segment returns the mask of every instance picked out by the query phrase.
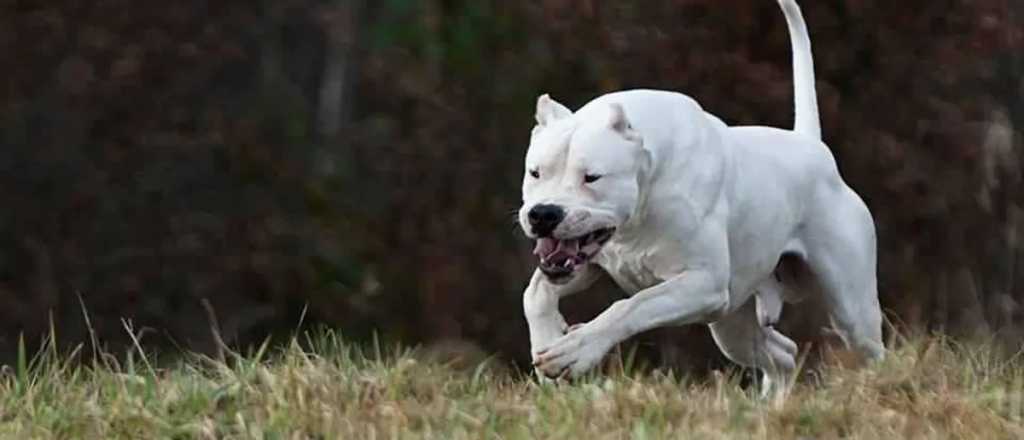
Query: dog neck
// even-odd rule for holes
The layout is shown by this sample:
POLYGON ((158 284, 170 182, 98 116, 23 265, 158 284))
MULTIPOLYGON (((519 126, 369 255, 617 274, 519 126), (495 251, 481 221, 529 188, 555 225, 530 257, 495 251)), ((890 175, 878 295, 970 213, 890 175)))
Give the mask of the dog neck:
POLYGON ((730 160, 730 149, 723 148, 722 129, 726 126, 716 118, 705 118, 703 111, 699 118, 684 129, 694 131, 688 142, 681 143, 671 140, 643 138, 643 156, 637 177, 639 192, 637 205, 629 220, 625 223, 617 235, 624 237, 643 233, 650 225, 650 221, 660 218, 676 218, 680 215, 690 217, 694 224, 699 224, 712 210, 723 193, 730 160), (659 213, 660 207, 674 207, 685 206, 685 212, 659 213), (673 203, 666 203, 664 199, 675 199, 673 203))

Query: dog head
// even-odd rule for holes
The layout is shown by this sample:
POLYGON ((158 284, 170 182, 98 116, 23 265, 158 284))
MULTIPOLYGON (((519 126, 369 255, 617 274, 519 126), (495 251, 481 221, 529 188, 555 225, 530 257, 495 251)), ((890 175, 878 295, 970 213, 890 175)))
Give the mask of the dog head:
POLYGON ((534 252, 539 258, 539 268, 552 282, 567 282, 579 267, 587 263, 636 212, 640 198, 640 173, 643 154, 642 139, 630 124, 621 105, 614 103, 574 113, 545 94, 538 98, 536 116, 537 124, 533 131, 526 157, 519 222, 526 235, 536 241, 534 252))

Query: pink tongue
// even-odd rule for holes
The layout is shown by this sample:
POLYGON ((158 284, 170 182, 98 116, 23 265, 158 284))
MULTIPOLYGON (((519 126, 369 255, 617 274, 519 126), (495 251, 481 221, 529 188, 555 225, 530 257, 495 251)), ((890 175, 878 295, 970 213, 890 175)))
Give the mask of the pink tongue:
POLYGON ((550 238, 542 238, 537 240, 536 245, 533 253, 545 261, 552 260, 563 260, 568 258, 577 256, 580 250, 579 241, 574 239, 570 240, 558 240, 550 238))
POLYGON ((546 257, 555 251, 558 241, 551 238, 541 238, 536 241, 535 250, 532 252, 536 255, 543 258, 546 257))

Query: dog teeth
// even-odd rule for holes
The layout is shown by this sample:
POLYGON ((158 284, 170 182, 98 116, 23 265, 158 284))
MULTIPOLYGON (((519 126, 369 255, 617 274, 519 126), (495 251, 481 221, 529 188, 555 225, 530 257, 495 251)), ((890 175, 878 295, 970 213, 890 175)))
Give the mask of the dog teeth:
POLYGON ((564 262, 563 267, 567 268, 571 268, 573 264, 573 260, 571 257, 564 262))

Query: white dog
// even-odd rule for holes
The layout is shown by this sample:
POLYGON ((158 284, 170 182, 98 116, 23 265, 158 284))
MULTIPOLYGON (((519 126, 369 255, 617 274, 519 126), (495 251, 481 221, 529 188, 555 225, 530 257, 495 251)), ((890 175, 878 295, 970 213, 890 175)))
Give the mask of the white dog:
POLYGON ((538 99, 536 121, 527 155, 519 221, 526 234, 535 240, 539 266, 525 291, 523 300, 536 370, 550 378, 578 376, 595 366, 610 348, 632 335, 661 326, 707 322, 721 351, 734 362, 764 371, 765 391, 782 388, 795 366, 796 344, 773 328, 784 302, 811 294, 820 295, 845 343, 871 360, 883 357, 882 318, 876 291, 876 238, 872 215, 857 194, 846 185, 827 146, 821 141, 810 41, 800 9, 793 0, 779 0, 788 24, 792 43, 795 92, 795 127, 793 131, 760 126, 729 127, 684 94, 644 89, 616 92, 596 98, 574 113, 545 94, 538 99), (590 286, 604 272, 632 296, 616 302, 589 323, 569 328, 558 310, 559 299, 590 286))

